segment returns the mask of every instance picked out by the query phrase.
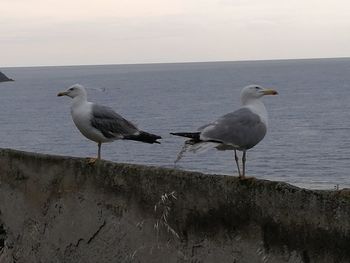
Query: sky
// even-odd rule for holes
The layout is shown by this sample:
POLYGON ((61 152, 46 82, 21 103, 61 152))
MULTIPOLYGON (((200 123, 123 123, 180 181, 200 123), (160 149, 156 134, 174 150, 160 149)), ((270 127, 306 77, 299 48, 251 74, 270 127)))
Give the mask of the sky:
POLYGON ((187 62, 198 61, 224 61, 333 57, 350 57, 350 1, 344 0, 131 0, 0 0, 0 66, 30 66, 141 63, 187 62))

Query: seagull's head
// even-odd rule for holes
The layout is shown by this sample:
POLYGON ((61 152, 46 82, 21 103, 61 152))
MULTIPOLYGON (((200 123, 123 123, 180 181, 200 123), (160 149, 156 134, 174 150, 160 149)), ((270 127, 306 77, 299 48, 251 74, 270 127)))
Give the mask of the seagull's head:
POLYGON ((66 91, 58 93, 57 96, 67 96, 72 98, 79 97, 86 97, 87 95, 85 88, 81 85, 79 84, 75 84, 71 86, 66 90, 66 91))
POLYGON ((263 88, 262 86, 256 85, 250 85, 245 87, 244 87, 241 92, 241 99, 243 103, 246 101, 253 99, 257 99, 263 96, 268 95, 277 95, 278 93, 276 90, 272 89, 263 88))

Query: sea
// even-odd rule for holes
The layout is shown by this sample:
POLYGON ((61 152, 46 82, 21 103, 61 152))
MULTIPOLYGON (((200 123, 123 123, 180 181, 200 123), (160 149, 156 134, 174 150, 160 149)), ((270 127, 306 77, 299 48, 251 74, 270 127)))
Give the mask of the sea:
MULTIPOLYGON (((350 59, 323 59, 190 63, 74 66, 28 67, 0 68, 0 70, 15 81, 0 83, 0 147, 50 154, 84 157, 95 157, 97 153, 97 144, 80 135, 71 118, 70 111, 71 98, 65 97, 57 97, 57 93, 65 90, 73 84, 80 83, 87 88, 89 101, 109 106, 143 130, 163 136, 161 145, 127 141, 117 141, 102 145, 102 158, 116 162, 141 164, 173 168, 175 159, 183 144, 184 139, 170 135, 170 132, 196 131, 198 127, 213 121, 217 118, 240 107, 240 91, 245 85, 256 84, 275 89, 279 92, 279 96, 267 96, 263 98, 269 115, 269 125, 266 137, 257 145, 247 152, 247 175, 262 179, 282 181, 301 187, 311 189, 341 189, 350 187, 350 59)), ((219 151, 211 149, 203 153, 186 153, 175 168, 213 174, 237 175, 236 167, 232 151, 219 151)))

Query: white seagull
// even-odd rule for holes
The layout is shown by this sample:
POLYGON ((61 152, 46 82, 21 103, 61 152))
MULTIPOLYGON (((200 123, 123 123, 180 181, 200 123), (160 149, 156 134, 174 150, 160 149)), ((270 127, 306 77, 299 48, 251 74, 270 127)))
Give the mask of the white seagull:
POLYGON ((98 153, 97 160, 101 159, 101 143, 111 142, 118 139, 139 141, 147 143, 161 143, 156 140, 161 138, 160 136, 148 133, 138 129, 134 124, 124 118, 108 107, 92 103, 87 101, 87 93, 84 87, 79 84, 75 84, 67 89, 66 91, 58 93, 57 96, 67 96, 73 99, 71 107, 71 115, 74 122, 79 131, 87 138, 97 143, 98 145, 98 153))
POLYGON ((264 137, 266 133, 268 125, 268 115, 265 107, 263 103, 260 99, 265 95, 278 95, 277 91, 263 88, 257 85, 250 85, 243 88, 240 96, 242 107, 235 111, 227 114, 221 117, 215 121, 199 128, 197 132, 188 132, 170 133, 174 135, 190 138, 190 140, 187 140, 183 148, 175 162, 179 161, 186 150, 189 150, 194 152, 205 149, 209 147, 214 147, 220 150, 234 150, 235 159, 240 179, 241 178, 245 177, 246 150, 250 149, 260 142, 264 137), (239 160, 237 154, 237 150, 242 151, 242 174, 240 169, 239 160))

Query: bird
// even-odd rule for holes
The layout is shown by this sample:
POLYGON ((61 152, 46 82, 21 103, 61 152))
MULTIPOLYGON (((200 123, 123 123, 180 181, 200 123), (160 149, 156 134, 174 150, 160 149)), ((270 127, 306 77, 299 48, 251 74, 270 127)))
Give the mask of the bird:
POLYGON ((241 90, 240 99, 242 106, 237 110, 220 117, 215 121, 198 128, 197 132, 175 132, 170 134, 174 135, 189 138, 180 152, 175 163, 181 159, 184 152, 189 151, 195 152, 209 148, 214 147, 219 150, 233 150, 239 178, 245 178, 246 166, 246 152, 260 142, 265 136, 268 126, 268 115, 264 104, 261 99, 264 95, 276 95, 279 93, 274 89, 268 89, 258 85, 248 85, 241 90), (241 171, 237 151, 242 151, 242 173, 241 171))
POLYGON ((74 84, 67 89, 66 91, 57 93, 57 96, 67 96, 73 99, 71 106, 71 114, 73 121, 80 132, 87 138, 97 143, 98 149, 97 158, 91 158, 91 163, 101 159, 101 147, 102 143, 111 142, 115 140, 130 140, 153 144, 154 143, 161 143, 157 140, 162 138, 160 136, 146 132, 139 129, 131 122, 127 120, 113 110, 112 108, 87 101, 87 93, 85 87, 79 84, 74 84))

